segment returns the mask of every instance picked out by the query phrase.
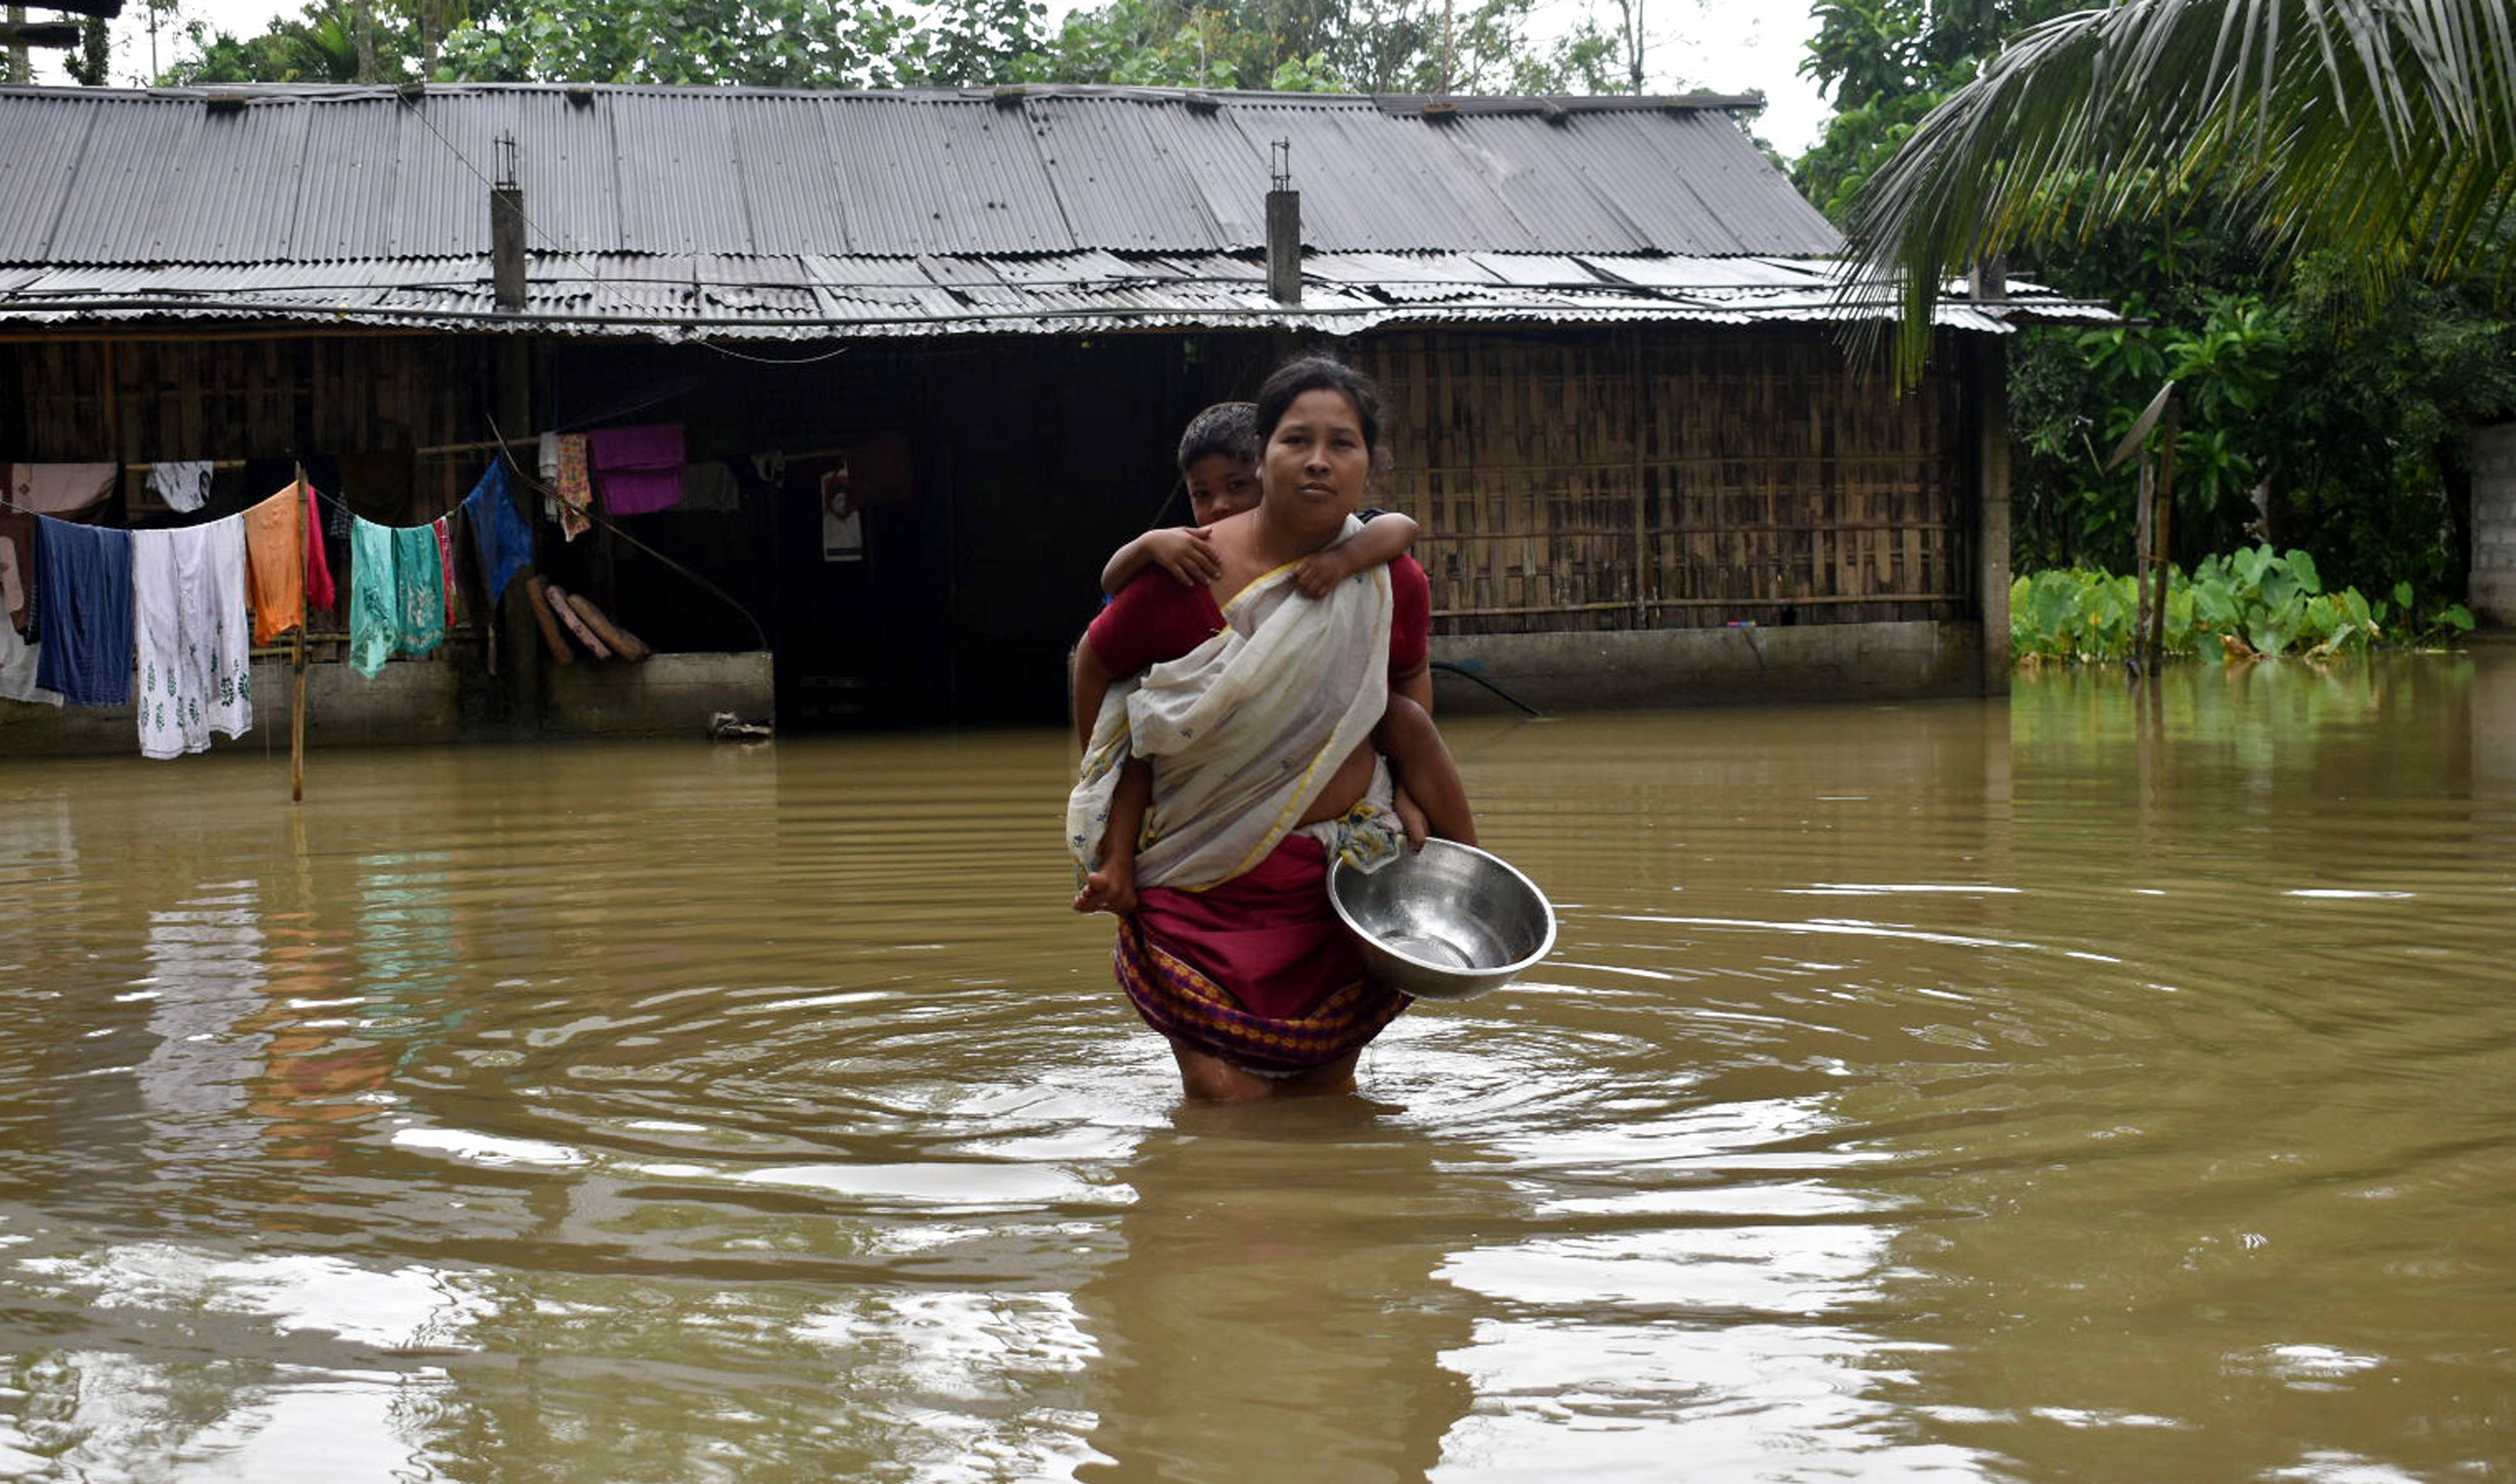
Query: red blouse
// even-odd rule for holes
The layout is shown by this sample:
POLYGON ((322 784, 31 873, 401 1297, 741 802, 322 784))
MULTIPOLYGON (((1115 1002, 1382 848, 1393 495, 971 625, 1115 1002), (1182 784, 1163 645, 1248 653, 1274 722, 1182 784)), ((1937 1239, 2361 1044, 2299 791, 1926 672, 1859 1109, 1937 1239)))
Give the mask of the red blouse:
MULTIPOLYGON (((1139 573, 1091 623, 1085 639, 1112 679, 1131 676, 1153 664, 1182 657, 1224 628, 1226 622, 1209 585, 1184 585, 1155 565, 1139 573)), ((1393 682, 1422 668, 1429 658, 1430 581, 1417 560, 1404 554, 1390 563, 1394 607, 1390 646, 1390 676, 1393 682)))

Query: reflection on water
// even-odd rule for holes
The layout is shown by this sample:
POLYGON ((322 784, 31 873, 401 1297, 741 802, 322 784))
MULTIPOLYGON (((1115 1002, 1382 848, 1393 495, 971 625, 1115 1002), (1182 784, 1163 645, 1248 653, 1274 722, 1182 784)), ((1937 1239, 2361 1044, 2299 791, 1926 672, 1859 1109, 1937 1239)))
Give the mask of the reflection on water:
POLYGON ((2486 652, 2347 667, 2182 670, 2137 697, 2109 675, 2031 675, 2010 703, 1458 721, 1451 731, 1492 843, 1548 886, 1564 918, 1558 956, 1531 980, 1470 1005, 1420 1008, 1365 1056, 1363 1096, 1249 1110, 1178 1106, 1168 1060, 1109 985, 1107 923, 1071 920, 1054 821, 1067 743, 1054 733, 316 756, 305 808, 286 807, 284 758, 7 763, 0 786, 0 1478, 326 1480, 2040 1480, 2505 1478, 2516 1434, 2516 1010, 2503 967, 2516 901, 2516 655, 2486 652))

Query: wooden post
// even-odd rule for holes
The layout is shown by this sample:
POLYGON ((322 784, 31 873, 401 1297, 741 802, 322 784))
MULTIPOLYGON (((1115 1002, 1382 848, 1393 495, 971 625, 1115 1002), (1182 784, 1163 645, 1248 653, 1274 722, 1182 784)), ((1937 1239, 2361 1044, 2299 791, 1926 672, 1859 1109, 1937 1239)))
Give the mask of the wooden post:
POLYGON ((1654 574, 1646 493, 1648 474, 1644 440, 1650 416, 1644 390, 1643 327, 1631 326, 1628 362, 1629 390, 1629 433, 1633 442, 1630 467, 1634 552, 1632 571, 1634 626, 1637 631, 1653 627, 1648 584, 1654 574))
POLYGON ((2162 418, 2159 474, 2156 494, 2156 514, 2151 523, 2155 585, 2150 629, 2146 637, 2150 674, 2157 675, 2162 664, 2165 612, 2172 568, 2173 487, 2177 446, 2180 436, 2180 396, 2170 396, 2162 418))
POLYGON ((292 642, 291 774, 292 804, 302 804, 304 792, 304 757, 307 697, 307 601, 303 587, 306 565, 307 483, 302 462, 296 465, 291 490, 290 521, 293 573, 300 583, 301 601, 292 642))
POLYGON ((1982 691, 1987 696, 2008 696, 2010 685, 2010 625, 2012 456, 2006 398, 2006 348, 1997 336, 1974 336, 1972 388, 1976 433, 1976 466, 1972 584, 1979 608, 1983 653, 1982 691))
POLYGON ((2156 468, 2147 446, 2140 451, 2135 508, 2135 554, 2136 606, 2127 658, 2135 675, 2141 674, 2148 661, 2147 642, 2151 627, 2152 586, 2155 563, 2156 468))

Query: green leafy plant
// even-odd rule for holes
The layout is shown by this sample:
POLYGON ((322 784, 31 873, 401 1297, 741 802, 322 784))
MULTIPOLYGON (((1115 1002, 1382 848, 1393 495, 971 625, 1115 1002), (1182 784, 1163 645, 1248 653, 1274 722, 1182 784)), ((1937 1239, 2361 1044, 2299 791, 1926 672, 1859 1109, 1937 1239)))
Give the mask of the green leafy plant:
MULTIPOLYGON (((2259 546, 2207 556, 2189 574, 2170 568, 2161 645, 2168 655, 2265 659, 2294 654, 2314 659, 2366 651, 2380 644, 2426 646, 2473 628, 2472 615, 2461 603, 2421 604, 2409 581, 2396 584, 2389 599, 2370 600, 2354 588, 2327 593, 2312 555, 2259 546)), ((2017 578, 2011 592, 2012 654, 2019 661, 2105 662, 2125 659, 2135 653, 2138 590, 2134 577, 2077 568, 2053 568, 2017 578)))

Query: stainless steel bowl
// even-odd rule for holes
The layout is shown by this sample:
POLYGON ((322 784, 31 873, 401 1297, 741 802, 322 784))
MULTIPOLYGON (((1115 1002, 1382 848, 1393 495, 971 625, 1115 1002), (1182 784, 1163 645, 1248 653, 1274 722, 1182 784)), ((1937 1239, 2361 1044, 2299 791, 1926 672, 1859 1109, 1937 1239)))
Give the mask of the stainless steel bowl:
POLYGON ((1329 874, 1328 892, 1338 916, 1361 939, 1376 977, 1419 997, 1461 1001, 1501 986, 1543 960, 1553 948, 1557 928, 1550 902, 1528 878, 1498 857, 1472 846, 1438 839, 1368 875, 1338 861, 1329 874))

